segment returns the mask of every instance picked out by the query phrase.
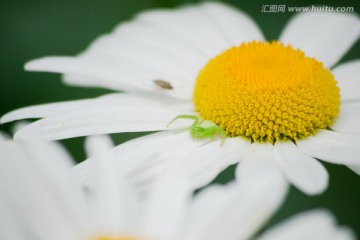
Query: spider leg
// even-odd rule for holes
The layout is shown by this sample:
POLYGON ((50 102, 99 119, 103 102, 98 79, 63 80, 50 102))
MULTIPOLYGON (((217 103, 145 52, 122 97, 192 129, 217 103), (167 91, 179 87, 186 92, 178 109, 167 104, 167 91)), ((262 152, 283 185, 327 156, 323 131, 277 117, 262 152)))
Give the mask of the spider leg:
POLYGON ((216 137, 220 136, 221 140, 221 145, 222 147, 225 141, 226 136, 224 130, 222 129, 218 126, 215 126, 212 128, 209 129, 212 130, 217 129, 214 132, 214 133, 211 137, 209 142, 213 141, 215 138, 216 137))
POLYGON ((189 127, 185 127, 187 128, 177 129, 175 130, 175 134, 177 134, 181 133, 185 131, 188 131, 189 129, 189 127))
POLYGON ((171 120, 167 125, 168 128, 170 124, 171 124, 178 119, 182 119, 180 118, 186 119, 190 119, 194 120, 193 124, 192 124, 191 128, 193 128, 197 126, 200 120, 198 116, 192 115, 178 115, 178 116, 171 120))
POLYGON ((212 142, 215 138, 215 136, 216 138, 219 134, 218 130, 217 132, 216 130, 212 136, 211 135, 210 142, 212 142))

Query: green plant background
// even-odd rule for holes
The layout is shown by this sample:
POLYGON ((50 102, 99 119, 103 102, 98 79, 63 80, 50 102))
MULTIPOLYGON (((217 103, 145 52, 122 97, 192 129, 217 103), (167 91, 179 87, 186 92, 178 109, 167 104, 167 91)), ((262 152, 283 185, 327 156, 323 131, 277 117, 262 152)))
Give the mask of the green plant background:
MULTIPOLYGON (((23 70, 23 65, 28 60, 48 55, 75 55, 82 51, 99 35, 110 32, 119 22, 128 20, 140 11, 157 7, 171 8, 185 4, 200 1, 162 0, 92 0, 64 1, 24 0, 0 0, 0 46, 1 50, 0 91, 0 115, 17 108, 34 104, 99 96, 110 91, 104 89, 71 87, 63 85, 58 74, 38 73, 28 73, 23 70)), ((340 223, 350 226, 360 235, 360 177, 345 167, 323 163, 330 174, 330 185, 326 192, 320 196, 308 197, 294 188, 291 188, 288 198, 282 208, 274 217, 270 223, 271 225, 293 214, 303 210, 321 207, 330 209, 337 217, 340 223)), ((360 8, 359 1, 314 1, 309 0, 295 1, 274 0, 274 1, 229 0, 223 1, 243 10, 252 16, 261 28, 268 40, 276 39, 292 14, 288 13, 261 13, 262 5, 269 4, 295 6, 321 5, 332 6, 353 6, 358 15, 360 8)), ((67 146, 78 162, 86 157, 82 147, 83 138, 78 138, 61 141, 67 146)), ((345 56, 341 62, 360 58, 360 41, 358 41, 345 56)), ((124 134, 113 134, 115 142, 120 143, 144 134, 142 133, 124 134)), ((230 167, 214 181, 225 182, 232 178, 234 167, 230 167)), ((12 124, 0 125, 1 130, 11 132, 12 124)))

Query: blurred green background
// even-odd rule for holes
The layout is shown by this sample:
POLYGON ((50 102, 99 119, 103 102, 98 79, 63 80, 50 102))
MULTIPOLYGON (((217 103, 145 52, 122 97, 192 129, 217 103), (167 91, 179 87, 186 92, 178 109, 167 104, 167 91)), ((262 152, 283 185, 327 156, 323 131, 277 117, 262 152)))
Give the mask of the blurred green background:
MULTIPOLYGON (((1 50, 0 91, 0 115, 17 108, 35 104, 97 96, 109 92, 109 90, 74 87, 68 87, 62 84, 58 74, 36 73, 26 73, 23 69, 24 63, 29 60, 47 55, 75 55, 82 51, 99 35, 110 32, 118 23, 129 19, 135 14, 143 10, 158 7, 170 8, 197 1, 165 0, 80 0, 76 1, 14 0, 0 0, 0 46, 1 50)), ((360 178, 345 167, 324 163, 330 174, 330 185, 328 189, 323 195, 315 197, 309 197, 293 188, 283 207, 275 216, 269 225, 271 225, 299 211, 319 207, 328 208, 336 215, 340 223, 350 226, 360 235, 360 178)), ((324 5, 329 6, 352 6, 359 15, 360 1, 316 1, 312 0, 294 1, 245 1, 229 0, 223 1, 243 10, 252 16, 263 31, 268 40, 276 39, 292 14, 288 13, 262 13, 261 9, 263 5, 269 4, 293 6, 324 5)), ((85 157, 82 146, 83 138, 77 138, 63 141, 77 160, 81 162, 85 157)), ((350 50, 342 60, 343 62, 360 57, 360 40, 350 50)), ((131 134, 124 134, 113 135, 116 142, 120 143, 141 135, 141 133, 131 134)), ((225 182, 232 178, 234 167, 230 167, 215 180, 219 182, 225 182)), ((0 130, 11 131, 11 124, 0 125, 0 130)))

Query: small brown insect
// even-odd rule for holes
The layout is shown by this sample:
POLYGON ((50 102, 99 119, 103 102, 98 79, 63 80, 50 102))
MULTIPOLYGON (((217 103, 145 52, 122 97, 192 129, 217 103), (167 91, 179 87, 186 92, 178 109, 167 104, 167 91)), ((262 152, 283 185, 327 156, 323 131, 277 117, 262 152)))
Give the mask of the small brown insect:
POLYGON ((170 84, 171 83, 163 80, 154 80, 154 83, 161 88, 167 90, 173 90, 173 86, 170 84))

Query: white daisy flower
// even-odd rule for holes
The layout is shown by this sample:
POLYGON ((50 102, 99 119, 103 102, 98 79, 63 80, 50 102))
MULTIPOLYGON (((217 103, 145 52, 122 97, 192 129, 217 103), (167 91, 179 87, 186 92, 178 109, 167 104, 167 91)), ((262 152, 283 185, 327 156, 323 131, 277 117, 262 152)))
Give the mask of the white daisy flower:
POLYGON ((242 12, 224 4, 212 2, 173 10, 154 10, 141 13, 133 20, 120 25, 110 34, 100 37, 85 52, 75 57, 47 57, 29 62, 25 67, 28 71, 43 71, 63 73, 65 82, 74 85, 102 87, 126 92, 103 96, 99 98, 41 105, 16 110, 2 117, 2 123, 27 118, 42 118, 17 132, 14 138, 25 139, 33 133, 47 140, 61 139, 81 136, 108 133, 167 130, 189 127, 192 122, 177 120, 167 128, 168 123, 178 115, 204 120, 202 124, 193 126, 190 132, 194 138, 212 138, 215 134, 225 137, 223 146, 217 141, 205 144, 208 140, 192 141, 187 132, 175 134, 171 131, 163 134, 155 134, 128 144, 135 157, 143 159, 160 155, 162 160, 181 162, 200 180, 194 181, 194 186, 205 184, 228 165, 241 161, 237 169, 237 175, 241 175, 251 165, 272 169, 284 175, 288 181, 304 192, 311 195, 323 192, 328 184, 328 173, 317 159, 337 164, 343 164, 360 174, 360 83, 357 79, 360 73, 360 61, 356 60, 332 68, 360 36, 360 18, 353 14, 318 12, 298 14, 291 19, 281 34, 278 42, 266 42, 260 30, 251 18, 242 12))
MULTIPOLYGON (((1 158, 0 179, 0 210, 0 235, 1 239, 66 240, 141 240, 149 239, 164 240, 217 240, 222 239, 235 240, 248 239, 256 234, 256 232, 279 206, 285 193, 279 181, 269 175, 264 175, 264 179, 254 178, 255 184, 242 184, 240 188, 234 183, 223 186, 210 186, 193 197, 184 177, 166 176, 158 182, 156 189, 148 199, 140 201, 122 173, 109 165, 109 157, 104 150, 108 147, 108 139, 95 137, 87 148, 98 157, 96 172, 98 177, 92 193, 86 194, 69 170, 70 160, 66 154, 54 144, 36 142, 24 143, 0 139, 1 158)), ((255 239, 305 239, 348 240, 355 239, 355 235, 350 229, 336 225, 333 215, 324 210, 316 210, 300 214, 266 231, 255 239)))

